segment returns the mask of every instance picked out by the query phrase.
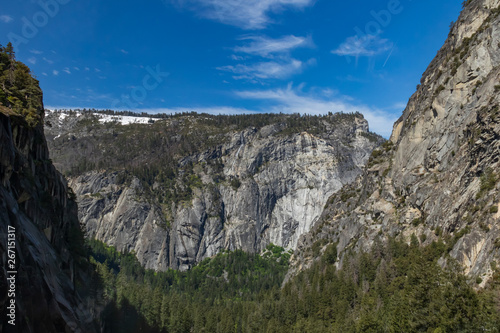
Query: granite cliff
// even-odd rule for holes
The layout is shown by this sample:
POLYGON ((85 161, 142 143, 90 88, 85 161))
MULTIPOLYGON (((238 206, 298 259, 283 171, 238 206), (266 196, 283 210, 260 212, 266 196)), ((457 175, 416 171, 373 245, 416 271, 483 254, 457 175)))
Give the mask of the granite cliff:
MULTIPOLYGON (((118 116, 114 122, 108 123, 105 116, 78 112, 52 112, 48 117, 53 127, 46 128, 55 164, 70 172, 70 184, 79 200, 79 215, 89 237, 94 237, 122 250, 134 251, 144 267, 160 270, 171 268, 185 270, 205 258, 213 256, 223 250, 243 249, 248 252, 259 252, 271 243, 294 251, 299 237, 310 230, 322 212, 328 198, 359 175, 373 149, 385 140, 368 131, 368 124, 361 114, 334 114, 322 117, 307 117, 278 115, 264 121, 255 116, 243 116, 249 123, 233 129, 208 128, 216 134, 216 138, 206 137, 214 143, 200 143, 202 148, 172 155, 177 146, 206 130, 204 123, 224 118, 205 115, 187 115, 153 120, 148 124, 118 125, 118 116), (113 146, 123 136, 138 136, 142 132, 157 133, 156 142, 144 151, 128 155, 135 163, 121 168, 102 161, 113 146), (169 153, 174 162, 172 171, 162 162, 149 178, 131 174, 125 177, 124 173, 135 168, 148 169, 157 157, 169 153), (103 157, 86 171, 71 173, 80 158, 89 160, 98 153, 103 157), (83 147, 84 155, 73 158, 74 164, 66 164, 71 147, 83 147), (81 126, 91 117, 101 118, 89 125, 81 126), (111 132, 114 138, 106 143, 103 138, 111 132), (148 157, 143 154, 155 154, 148 157)), ((143 143, 150 139, 135 137, 143 143)))
POLYGON ((12 45, 4 49, 0 47, 0 67, 8 73, 14 74, 8 82, 1 82, 0 107, 0 313, 0 332, 94 332, 93 319, 77 291, 84 283, 86 275, 82 265, 88 264, 83 251, 83 235, 80 229, 74 195, 63 177, 51 163, 43 129, 44 116, 41 91, 36 80, 25 65, 15 60, 12 45))
POLYGON ((395 124, 390 141, 374 151, 362 176, 331 198, 319 221, 310 233, 301 238, 293 259, 291 274, 310 265, 329 243, 336 243, 340 260, 349 249, 369 250, 377 238, 403 236, 408 242, 413 234, 425 245, 441 240, 446 248, 446 254, 440 259, 443 266, 449 258, 455 258, 479 286, 484 286, 495 270, 500 254, 499 206, 500 202, 499 184, 500 132, 500 0, 464 1, 464 10, 451 29, 447 40, 423 75, 421 82, 401 117, 395 124))

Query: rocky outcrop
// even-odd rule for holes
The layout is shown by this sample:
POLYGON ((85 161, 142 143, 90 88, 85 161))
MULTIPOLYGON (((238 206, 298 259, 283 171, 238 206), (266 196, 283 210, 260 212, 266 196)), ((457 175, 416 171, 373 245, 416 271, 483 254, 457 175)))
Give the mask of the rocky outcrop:
POLYGON ((343 188, 339 196, 332 197, 329 204, 316 228, 301 239, 299 247, 293 258, 295 271, 310 264, 314 259, 312 247, 321 248, 331 242, 337 242, 340 258, 346 249, 369 249, 377 238, 402 235, 409 241, 411 234, 417 235, 421 243, 428 244, 441 238, 448 248, 441 262, 446 263, 449 254, 464 266, 465 272, 483 285, 491 275, 495 263, 500 257, 500 236, 498 208, 500 201, 499 187, 500 127, 500 0, 472 0, 465 2, 464 10, 452 28, 448 39, 426 71, 416 92, 411 98, 402 116, 395 124, 390 142, 374 152, 363 175, 353 185, 343 188))
MULTIPOLYGON (((0 307, 1 311, 0 331, 7 332, 93 332, 92 317, 87 311, 76 291, 75 285, 79 279, 81 272, 77 267, 80 256, 78 246, 81 233, 77 215, 77 206, 64 179, 51 163, 41 123, 34 127, 26 122, 25 118, 6 107, 0 106, 0 277, 0 307), (6 315, 12 311, 8 309, 12 299, 15 299, 15 327, 7 322, 13 318, 6 315), (7 291, 13 291, 11 280, 7 283, 6 277, 15 278, 15 298, 11 297, 7 291), (8 248, 9 233, 15 236, 15 248, 8 248), (14 259, 15 263, 7 259, 14 259)), ((43 111, 38 110, 40 117, 43 121, 43 111)))
MULTIPOLYGON (((283 123, 277 123, 259 128, 249 127, 245 130, 228 132, 226 142, 196 154, 179 158, 178 164, 180 169, 187 165, 193 165, 193 177, 199 180, 193 187, 190 199, 174 203, 160 203, 150 192, 166 185, 157 180, 150 190, 136 177, 122 184, 121 171, 95 170, 71 179, 70 185, 77 195, 79 204, 79 215, 89 237, 94 237, 122 250, 135 251, 139 260, 148 268, 163 270, 169 267, 184 270, 205 258, 213 256, 223 250, 242 249, 249 252, 260 252, 270 243, 294 250, 301 235, 309 231, 321 214, 328 198, 359 175, 372 150, 384 140, 368 132, 368 122, 360 114, 350 115, 337 114, 325 119, 322 123, 325 130, 318 134, 303 132, 283 134, 283 123)), ((64 127, 52 128, 53 136, 64 127)), ((70 140, 64 132, 61 140, 70 140)), ((59 146, 55 152, 65 151, 59 146)))

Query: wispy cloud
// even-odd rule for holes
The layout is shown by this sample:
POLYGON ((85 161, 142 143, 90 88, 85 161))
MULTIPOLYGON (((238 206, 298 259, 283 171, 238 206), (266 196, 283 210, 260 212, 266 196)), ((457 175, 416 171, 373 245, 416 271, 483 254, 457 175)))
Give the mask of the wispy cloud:
POLYGON ((338 76, 337 79, 340 81, 354 82, 359 83, 367 83, 370 81, 363 79, 359 78, 349 74, 348 76, 342 77, 338 76))
POLYGON ((270 57, 274 54, 285 54, 296 48, 303 47, 311 47, 314 45, 311 37, 298 37, 293 35, 290 35, 275 39, 265 36, 245 36, 240 39, 250 41, 247 45, 235 47, 233 50, 238 53, 243 53, 265 57, 270 57))
POLYGON ((59 75, 59 71, 55 70, 53 70, 52 73, 54 76, 58 76, 59 75))
POLYGON ((233 79, 246 79, 250 80, 261 79, 282 79, 287 78, 295 74, 302 72, 306 65, 313 64, 316 60, 312 59, 306 63, 296 59, 292 59, 285 61, 278 61, 260 62, 250 65, 239 64, 235 66, 232 65, 219 67, 216 69, 236 74, 233 79))
POLYGON ((403 102, 398 102, 394 104, 390 107, 395 110, 399 110, 400 111, 405 109, 407 105, 407 103, 403 102))
POLYGON ((242 61, 247 59, 248 57, 236 55, 234 55, 234 54, 230 56, 231 59, 237 61, 242 61))
POLYGON ((45 57, 43 57, 43 60, 49 64, 53 64, 55 62, 45 57))
POLYGON ((332 94, 324 90, 319 93, 309 92, 303 92, 303 85, 295 88, 290 83, 286 89, 259 90, 245 91, 237 91, 236 95, 245 99, 249 99, 266 101, 272 104, 265 111, 270 112, 296 113, 305 114, 324 114, 330 112, 354 112, 358 111, 362 113, 368 121, 370 126, 371 130, 384 136, 389 137, 391 133, 393 124, 397 118, 395 115, 386 111, 360 104, 356 104, 352 99, 345 96, 338 96, 333 99, 332 94))
POLYGON ((386 39, 381 38, 377 35, 366 35, 361 37, 357 36, 358 35, 347 38, 337 49, 330 51, 334 54, 342 56, 352 56, 356 57, 365 56, 372 56, 383 53, 393 48, 393 43, 386 39))
POLYGON ((128 54, 129 52, 123 49, 121 49, 120 52, 124 54, 128 54))
POLYGON ((29 57, 27 61, 32 64, 36 64, 37 60, 35 57, 29 57))
MULTIPOLYGON (((84 94, 81 89, 74 89, 74 91, 57 91, 53 90, 49 92, 54 100, 63 101, 58 105, 47 105, 46 108, 51 109, 78 109, 89 108, 89 105, 103 105, 101 104, 107 105, 111 104, 114 99, 112 94, 100 93, 96 92, 91 89, 86 89, 84 94)), ((97 106, 96 109, 100 109, 97 106)))
POLYGON ((67 73, 67 74, 71 74, 71 72, 69 68, 67 66, 63 71, 67 73))
POLYGON ((253 100, 258 100, 263 102, 268 105, 260 109, 254 109, 240 108, 228 106, 215 106, 205 107, 193 106, 170 108, 149 108, 138 109, 133 111, 152 114, 159 113, 164 113, 168 114, 172 113, 189 112, 194 111, 199 113, 218 114, 247 114, 267 112, 274 112, 308 114, 317 115, 326 114, 329 112, 361 112, 368 121, 371 130, 387 138, 390 136, 393 123, 397 120, 397 116, 389 112, 357 103, 350 97, 340 95, 336 92, 330 89, 309 89, 309 91, 304 91, 304 85, 294 86, 290 84, 286 88, 280 89, 236 91, 235 95, 242 99, 253 100))
POLYGON ((33 49, 29 51, 30 53, 34 54, 39 55, 43 53, 44 52, 39 50, 33 49))
POLYGON ((290 8, 300 9, 314 4, 315 0, 163 0, 168 2, 177 4, 197 12, 200 16, 226 24, 236 26, 245 29, 263 29, 274 21, 268 16, 271 13, 278 13, 290 8))
POLYGON ((231 59, 241 63, 234 65, 229 65, 217 67, 218 70, 229 72, 235 74, 232 79, 245 79, 255 83, 268 79, 285 79, 303 71, 306 66, 316 64, 316 59, 311 59, 304 61, 293 58, 290 53, 294 49, 301 47, 312 47, 314 44, 311 37, 299 37, 290 35, 275 39, 267 36, 248 35, 240 38, 240 40, 247 41, 246 45, 237 46, 232 49, 236 53, 243 53, 244 56, 232 54, 231 59))
MULTIPOLYGON (((371 130, 386 137, 390 136, 393 123, 398 119, 395 114, 359 103, 350 97, 341 95, 336 91, 326 88, 312 88, 305 91, 304 84, 295 87, 290 83, 285 88, 279 89, 255 90, 235 91, 234 94, 241 99, 262 101, 265 106, 256 109, 227 106, 202 106, 192 105, 184 107, 166 108, 143 108, 133 110, 138 113, 143 112, 151 114, 160 113, 168 114, 194 111, 199 113, 218 114, 248 114, 270 112, 294 113, 319 115, 331 112, 361 112, 368 121, 371 130)), ((88 107, 88 103, 95 103, 104 104, 113 100, 113 96, 106 94, 99 94, 88 88, 81 100, 81 106, 46 106, 51 109, 74 109, 88 107)), ((62 93, 59 100, 67 100, 71 97, 62 93)))
POLYGON ((0 21, 5 22, 3 23, 8 23, 14 20, 13 19, 11 16, 7 15, 0 15, 0 21))

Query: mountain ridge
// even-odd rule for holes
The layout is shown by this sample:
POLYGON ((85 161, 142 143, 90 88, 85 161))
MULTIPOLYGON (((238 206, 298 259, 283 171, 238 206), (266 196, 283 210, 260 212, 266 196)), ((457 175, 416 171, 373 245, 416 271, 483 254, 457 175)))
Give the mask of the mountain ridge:
MULTIPOLYGON (((323 249, 330 242, 337 242, 340 259, 348 249, 368 250, 377 237, 385 238, 401 235, 408 241, 414 233, 424 246, 443 239, 448 247, 451 258, 457 259, 471 278, 480 278, 479 286, 483 287, 495 272, 490 263, 499 260, 498 206, 500 201, 498 188, 499 132, 498 116, 499 104, 500 58, 499 1, 483 0, 467 2, 459 18, 451 29, 449 37, 423 75, 421 82, 400 119, 396 122, 388 145, 375 151, 363 176, 350 186, 343 189, 344 197, 332 197, 320 221, 309 235, 304 236, 292 260, 292 273, 310 265, 313 260, 312 247, 315 243, 323 249)), ((440 264, 446 265, 448 255, 444 254, 440 264)))
MULTIPOLYGON (((168 267, 184 269, 225 249, 258 252, 271 243, 290 249, 294 248, 299 235, 307 231, 320 213, 328 197, 359 174, 372 149, 384 140, 380 137, 369 132, 367 123, 361 114, 332 114, 324 116, 274 115, 217 116, 189 114, 172 116, 146 124, 120 125, 116 123, 100 124, 100 120, 94 119, 91 126, 80 126, 85 120, 53 113, 50 122, 54 124, 61 119, 75 129, 53 125, 47 131, 53 159, 56 164, 68 161, 67 154, 74 154, 74 147, 81 145, 92 147, 92 155, 83 148, 83 156, 103 156, 104 162, 96 160, 89 169, 89 173, 82 172, 71 178, 71 184, 80 201, 80 216, 87 228, 87 233, 123 250, 135 250, 140 260, 147 268, 164 269, 168 267), (124 164, 112 164, 102 151, 112 151, 116 141, 129 148, 129 153, 124 164), (192 136, 205 138, 202 142, 192 136)), ((76 156, 69 160, 76 165, 81 157, 76 156)))

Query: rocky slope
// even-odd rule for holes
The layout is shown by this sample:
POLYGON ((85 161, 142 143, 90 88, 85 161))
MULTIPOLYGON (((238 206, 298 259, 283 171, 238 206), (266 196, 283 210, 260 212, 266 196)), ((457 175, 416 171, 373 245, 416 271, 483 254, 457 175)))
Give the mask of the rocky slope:
POLYGON ((83 240, 77 214, 77 206, 64 178, 52 165, 43 133, 43 109, 37 109, 38 125, 28 124, 26 118, 9 108, 0 105, 0 286, 0 332, 93 332, 92 316, 85 308, 75 286, 82 283, 81 271, 77 266, 81 254, 79 246, 83 240), (9 324, 7 314, 12 312, 7 307, 13 299, 8 292, 15 290, 15 326, 9 324), (9 248, 15 252, 8 251, 8 233, 13 230, 15 238, 15 248, 9 248), (15 276, 15 289, 12 288, 12 279, 8 284, 6 278, 15 276), (15 263, 7 259, 14 259, 15 263))
POLYGON ((309 265, 328 243, 338 243, 339 260, 348 249, 369 249, 377 239, 402 235, 409 241, 411 234, 417 235, 421 243, 428 244, 442 239, 445 249, 441 264, 451 257, 457 259, 470 277, 474 277, 479 286, 483 286, 494 271, 500 255, 499 207, 500 203, 499 183, 500 133, 500 0, 470 0, 463 3, 465 8, 450 32, 448 39, 423 75, 421 82, 400 119, 396 122, 390 141, 374 152, 363 175, 352 185, 344 187, 338 195, 330 198, 329 203, 316 227, 299 241, 299 247, 293 258, 294 267, 290 274, 309 265))
POLYGON ((367 121, 359 114, 338 114, 308 119, 295 116, 272 116, 280 119, 260 121, 257 117, 247 116, 248 125, 221 130, 222 126, 210 128, 218 137, 206 136, 214 142, 184 153, 177 153, 150 172, 156 176, 140 176, 143 170, 151 168, 156 157, 170 154, 182 143, 206 130, 199 127, 210 121, 217 121, 221 118, 204 115, 187 115, 159 120, 152 124, 122 126, 115 123, 99 124, 95 120, 92 126, 80 126, 89 118, 86 114, 53 112, 50 116, 52 127, 46 129, 50 141, 52 157, 57 165, 71 171, 78 162, 79 156, 73 156, 74 165, 67 164, 69 154, 75 154, 71 147, 80 147, 89 160, 92 156, 104 156, 87 171, 73 174, 70 183, 78 198, 80 217, 89 237, 94 237, 122 250, 135 251, 139 260, 148 268, 163 270, 169 267, 184 270, 203 259, 224 250, 242 249, 249 252, 261 251, 270 243, 294 250, 300 236, 309 231, 322 212, 328 198, 359 175, 373 149, 384 141, 379 137, 369 133, 367 121), (106 155, 124 135, 145 143, 150 139, 138 136, 145 131, 159 134, 154 140, 158 143, 139 153, 127 155, 132 162, 124 161, 126 167, 112 166, 112 162, 102 162, 106 155), (313 122, 293 127, 291 120, 313 122), (135 166, 142 171, 123 176, 135 166), (104 143, 103 138, 111 133, 114 138, 104 143), (166 165, 175 159, 172 172, 166 165), (166 127, 173 130, 163 132, 166 127))

